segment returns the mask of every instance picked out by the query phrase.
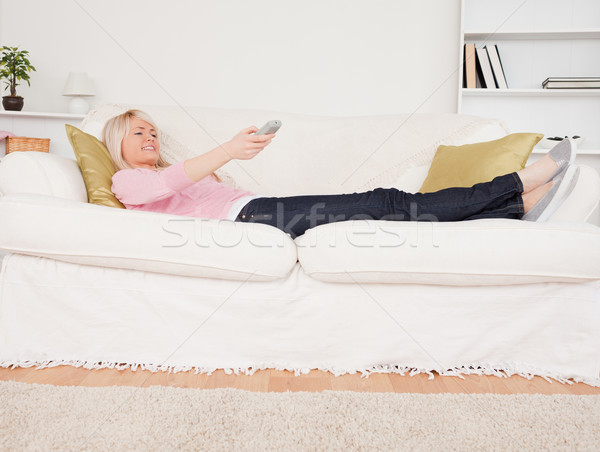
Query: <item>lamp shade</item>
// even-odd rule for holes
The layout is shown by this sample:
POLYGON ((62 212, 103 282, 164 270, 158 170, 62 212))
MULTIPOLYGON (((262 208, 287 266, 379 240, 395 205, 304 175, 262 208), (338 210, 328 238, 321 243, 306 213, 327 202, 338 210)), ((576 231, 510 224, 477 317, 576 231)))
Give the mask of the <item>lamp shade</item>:
POLYGON ((62 94, 62 95, 67 96, 91 96, 95 95, 93 85, 86 72, 70 72, 62 94))

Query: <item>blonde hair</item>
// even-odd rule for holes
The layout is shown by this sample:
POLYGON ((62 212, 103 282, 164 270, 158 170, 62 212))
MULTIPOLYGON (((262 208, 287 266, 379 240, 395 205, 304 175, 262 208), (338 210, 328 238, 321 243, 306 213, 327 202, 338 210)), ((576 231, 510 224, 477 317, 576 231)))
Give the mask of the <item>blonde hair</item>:
MULTIPOLYGON (((158 128, 150 116, 143 111, 132 109, 108 120, 104 127, 102 135, 103 141, 108 149, 113 161, 114 166, 117 171, 124 169, 132 169, 131 165, 125 161, 122 155, 122 142, 129 132, 130 128, 130 118, 136 118, 142 120, 152 125, 156 133, 158 142, 160 137, 158 128)), ((159 151, 159 157, 155 166, 158 169, 163 169, 171 165, 167 161, 163 159, 159 151)))

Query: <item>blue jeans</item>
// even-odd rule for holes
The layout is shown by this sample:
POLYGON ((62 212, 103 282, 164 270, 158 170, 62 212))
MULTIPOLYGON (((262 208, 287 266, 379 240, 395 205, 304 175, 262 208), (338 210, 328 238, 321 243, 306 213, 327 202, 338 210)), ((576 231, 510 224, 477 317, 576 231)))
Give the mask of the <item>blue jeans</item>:
POLYGON ((292 238, 302 235, 308 229, 323 224, 342 221, 363 219, 401 221, 456 221, 492 218, 520 219, 524 213, 522 197, 523 185, 516 172, 498 177, 489 182, 480 183, 468 188, 450 188, 431 193, 421 193, 411 194, 393 188, 387 189, 379 188, 363 193, 328 195, 314 195, 283 197, 267 197, 254 199, 243 207, 235 221, 263 223, 276 227, 290 234, 292 238))

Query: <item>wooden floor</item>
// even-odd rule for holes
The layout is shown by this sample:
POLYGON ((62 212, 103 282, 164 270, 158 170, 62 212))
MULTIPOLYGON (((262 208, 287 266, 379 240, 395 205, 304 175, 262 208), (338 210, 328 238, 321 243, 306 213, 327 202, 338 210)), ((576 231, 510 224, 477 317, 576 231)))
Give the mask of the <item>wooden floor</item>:
POLYGON ((205 389, 224 388, 234 388, 264 392, 305 391, 317 392, 327 390, 371 392, 422 393, 494 393, 501 394, 524 393, 559 394, 600 394, 600 388, 594 387, 580 383, 574 384, 562 384, 555 381, 549 382, 538 376, 530 380, 517 376, 502 378, 491 376, 467 375, 464 380, 457 377, 452 377, 435 375, 434 379, 430 380, 427 375, 419 374, 411 377, 392 374, 371 374, 367 379, 359 374, 339 376, 320 371, 313 371, 306 375, 296 376, 291 372, 271 370, 257 371, 253 376, 228 374, 218 370, 211 375, 196 374, 192 371, 175 373, 105 369, 89 370, 66 366, 38 370, 33 368, 0 369, 0 380, 13 380, 19 382, 60 385, 85 386, 129 386, 146 387, 154 385, 205 389))

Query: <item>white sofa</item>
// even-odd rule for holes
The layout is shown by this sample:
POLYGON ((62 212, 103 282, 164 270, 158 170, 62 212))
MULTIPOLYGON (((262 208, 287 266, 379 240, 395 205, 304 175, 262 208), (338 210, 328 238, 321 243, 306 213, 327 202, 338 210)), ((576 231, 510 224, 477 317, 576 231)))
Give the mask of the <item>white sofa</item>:
MULTIPOLYGON (((351 372, 419 372, 541 375, 546 377, 600 384, 600 228, 584 222, 600 200, 600 178, 594 170, 583 166, 577 187, 549 223, 534 223, 512 220, 482 220, 454 223, 353 221, 320 226, 295 239, 272 227, 125 210, 89 204, 76 161, 54 155, 31 152, 8 155, 0 164, 0 248, 11 254, 4 258, 0 280, 0 366, 50 366, 64 364, 96 368, 108 366, 209 372, 217 368, 249 373, 262 368, 289 369, 299 373, 318 368, 340 374, 351 372)), ((416 192, 438 145, 485 141, 507 134, 499 121, 456 115, 404 115, 357 118, 324 118, 268 112, 144 106, 163 129, 163 151, 169 160, 178 160, 212 148, 245 126, 277 118, 285 123, 273 144, 251 162, 231 162, 218 173, 225 182, 266 195, 348 192, 388 185, 416 192)), ((97 136, 105 120, 126 107, 107 105, 89 114, 81 128, 97 136)))

